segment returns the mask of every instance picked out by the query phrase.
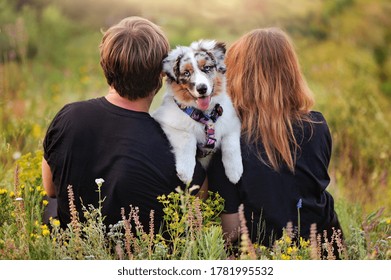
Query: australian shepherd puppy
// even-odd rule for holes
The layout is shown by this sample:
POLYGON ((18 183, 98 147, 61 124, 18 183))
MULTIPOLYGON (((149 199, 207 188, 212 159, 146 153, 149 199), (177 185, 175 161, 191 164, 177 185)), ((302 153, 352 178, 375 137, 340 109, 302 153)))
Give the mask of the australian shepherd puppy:
POLYGON ((162 104, 152 115, 160 124, 172 146, 176 162, 176 168, 179 178, 186 184, 191 182, 196 162, 196 155, 204 168, 206 168, 214 152, 221 147, 222 159, 226 174, 229 180, 234 183, 238 182, 243 172, 240 144, 240 122, 229 97, 226 92, 225 66, 224 61, 226 44, 208 40, 201 40, 193 43, 189 47, 179 46, 170 52, 163 62, 163 71, 167 76, 165 93, 162 104))

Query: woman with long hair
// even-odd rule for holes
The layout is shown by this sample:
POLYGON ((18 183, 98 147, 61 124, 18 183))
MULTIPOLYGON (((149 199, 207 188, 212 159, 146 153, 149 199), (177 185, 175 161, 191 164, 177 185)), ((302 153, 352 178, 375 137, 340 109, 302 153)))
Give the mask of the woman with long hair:
MULTIPOLYGON (((244 171, 242 178, 237 185, 231 184, 224 175, 224 169, 218 156, 212 162, 208 174, 210 190, 219 192, 225 200, 225 211, 222 215, 222 226, 229 240, 235 240, 240 224, 238 212, 239 205, 243 204, 247 226, 253 242, 257 242, 270 247, 274 240, 282 236, 283 229, 290 222, 296 237, 309 238, 311 226, 324 236, 325 230, 329 241, 342 236, 338 219, 334 209, 333 197, 325 190, 330 182, 328 167, 331 155, 332 141, 328 126, 322 114, 311 110, 314 103, 314 99, 303 75, 291 39, 279 28, 255 29, 234 42, 227 52, 226 60, 227 72, 227 89, 242 123, 242 136, 241 143, 244 171)), ((337 246, 332 254, 338 255, 337 246)))

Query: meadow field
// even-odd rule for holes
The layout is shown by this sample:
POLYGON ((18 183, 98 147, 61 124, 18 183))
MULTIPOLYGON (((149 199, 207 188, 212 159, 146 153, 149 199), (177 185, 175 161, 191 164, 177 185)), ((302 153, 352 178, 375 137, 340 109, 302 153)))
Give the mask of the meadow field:
MULTIPOLYGON (((48 202, 42 187, 40 164, 42 156, 42 141, 49 123, 61 107, 70 102, 103 96, 108 88, 99 64, 98 47, 103 31, 124 17, 135 15, 146 17, 161 26, 168 36, 172 47, 203 38, 226 42, 227 46, 244 33, 255 28, 274 26, 281 27, 292 37, 305 75, 316 100, 315 110, 321 111, 327 120, 333 137, 333 151, 330 172, 332 180, 328 189, 335 198, 337 212, 344 230, 345 244, 342 255, 344 259, 391 259, 391 17, 391 2, 386 0, 300 0, 294 1, 274 0, 190 0, 186 1, 86 0, 0 0, 0 259, 255 259, 321 259, 316 235, 310 240, 293 241, 289 225, 284 236, 272 249, 249 243, 244 231, 238 251, 225 244, 217 221, 223 203, 216 193, 203 202, 183 191, 159 198, 165 208, 174 246, 168 249, 166 240, 160 235, 141 231, 135 236, 129 231, 126 217, 106 233, 102 222, 101 203, 95 207, 86 206, 87 223, 81 223, 76 216, 66 231, 59 229, 57 220, 52 219, 48 225, 43 224, 42 213, 48 202)), ((161 91, 155 99, 152 110, 161 103, 161 91)))

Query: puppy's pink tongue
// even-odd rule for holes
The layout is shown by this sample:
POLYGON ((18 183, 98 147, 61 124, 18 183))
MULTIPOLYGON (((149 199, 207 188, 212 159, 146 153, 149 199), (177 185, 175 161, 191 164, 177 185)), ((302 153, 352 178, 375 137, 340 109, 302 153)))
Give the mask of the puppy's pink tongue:
POLYGON ((201 98, 197 98, 196 102, 199 109, 202 110, 207 110, 209 106, 211 99, 211 97, 209 96, 201 98))

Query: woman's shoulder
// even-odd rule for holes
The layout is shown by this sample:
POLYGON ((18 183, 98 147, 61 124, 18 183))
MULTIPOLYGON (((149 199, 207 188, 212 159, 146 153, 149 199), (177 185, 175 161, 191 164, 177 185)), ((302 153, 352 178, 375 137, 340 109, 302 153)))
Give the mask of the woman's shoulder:
POLYGON ((311 121, 318 122, 326 122, 326 121, 322 113, 318 111, 310 111, 308 115, 311 120, 311 121))

